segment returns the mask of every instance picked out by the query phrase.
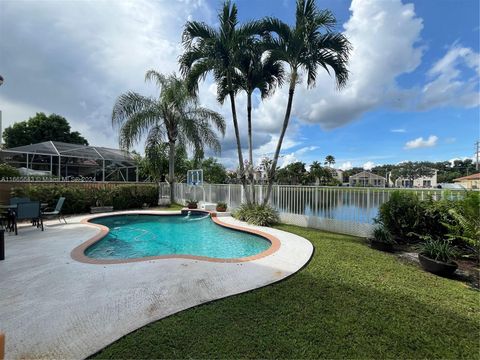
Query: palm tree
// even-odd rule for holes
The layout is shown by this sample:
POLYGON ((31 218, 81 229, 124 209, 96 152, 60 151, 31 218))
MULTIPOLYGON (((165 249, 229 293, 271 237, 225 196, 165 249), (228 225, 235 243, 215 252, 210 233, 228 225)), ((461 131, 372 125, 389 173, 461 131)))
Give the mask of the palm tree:
MULTIPOLYGON (((263 57, 266 50, 265 45, 254 38, 247 39, 247 41, 242 52, 238 54, 236 61, 236 67, 238 71, 233 78, 233 86, 236 91, 241 90, 245 92, 247 97, 247 112, 248 142, 251 194, 252 203, 256 202, 254 178, 254 170, 252 128, 252 94, 257 89, 259 90, 262 100, 272 95, 276 87, 283 85, 283 77, 284 71, 281 62, 271 57, 268 53, 263 57)), ((224 82, 220 88, 219 99, 222 103, 228 94, 225 90, 229 87, 224 82)))
POLYGON ((343 34, 332 32, 337 20, 329 10, 318 10, 314 0, 297 0, 296 7, 296 21, 295 26, 291 27, 280 20, 275 18, 268 18, 263 21, 266 41, 270 47, 271 56, 288 64, 290 72, 289 77, 289 92, 286 110, 280 135, 273 160, 272 169, 268 175, 268 188, 263 203, 268 203, 273 184, 274 174, 280 153, 284 137, 289 123, 296 84, 299 82, 299 71, 304 70, 307 75, 307 83, 310 87, 315 85, 318 67, 320 66, 328 72, 332 69, 335 73, 336 83, 338 88, 345 86, 348 79, 347 63, 351 46, 348 40, 343 34))
POLYGON ((181 71, 188 81, 188 88, 192 91, 197 91, 199 81, 204 79, 208 73, 212 73, 218 89, 218 99, 221 103, 223 94, 227 93, 230 101, 234 130, 236 139, 240 177, 247 199, 249 199, 248 190, 246 184, 246 176, 236 111, 235 97, 237 90, 234 85, 234 80, 238 71, 236 61, 240 53, 244 50, 244 46, 253 36, 261 31, 261 24, 257 22, 250 22, 238 27, 237 7, 228 0, 223 5, 222 10, 218 13, 219 28, 215 29, 204 23, 195 21, 190 21, 186 23, 182 38, 183 45, 185 50, 179 59, 181 71))
POLYGON ((154 70, 150 70, 146 73, 145 80, 155 82, 161 92, 158 98, 147 97, 134 92, 128 92, 119 96, 114 106, 112 114, 112 124, 119 127, 120 133, 119 140, 121 148, 128 149, 147 135, 147 144, 157 144, 165 140, 169 145, 169 173, 168 180, 170 184, 170 201, 174 202, 175 162, 175 150, 177 145, 192 148, 196 153, 203 152, 204 146, 220 152, 220 144, 216 130, 225 135, 225 123, 223 117, 218 113, 209 109, 199 106, 197 97, 188 91, 185 82, 174 74, 167 77, 154 70))
POLYGON ((334 156, 330 155, 327 155, 325 158, 324 165, 326 165, 330 166, 334 164, 335 164, 335 160, 334 156))

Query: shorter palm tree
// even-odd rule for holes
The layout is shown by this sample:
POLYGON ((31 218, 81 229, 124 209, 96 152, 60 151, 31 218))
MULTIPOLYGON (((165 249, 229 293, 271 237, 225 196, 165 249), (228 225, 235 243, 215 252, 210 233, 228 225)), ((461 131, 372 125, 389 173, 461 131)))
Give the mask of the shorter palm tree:
MULTIPOLYGON (((236 94, 239 91, 245 91, 247 98, 247 126, 248 130, 249 176, 251 187, 251 202, 256 203, 254 177, 253 143, 252 132, 252 96, 255 90, 259 90, 262 101, 273 94, 277 86, 282 86, 284 72, 283 67, 280 61, 270 56, 264 43, 252 37, 245 40, 243 51, 236 54, 235 60, 237 71, 232 78, 232 85, 236 94)), ((219 92, 217 98, 222 105, 225 99, 229 94, 228 89, 227 79, 223 78, 221 84, 218 88, 219 92)))
POLYGON ((225 121, 219 113, 204 107, 199 106, 197 97, 188 91, 184 80, 175 75, 165 76, 154 70, 150 70, 146 73, 145 80, 155 82, 161 92, 158 98, 147 97, 134 92, 128 92, 119 96, 114 106, 112 114, 112 124, 119 127, 119 140, 121 148, 128 149, 147 135, 147 144, 157 144, 163 141, 169 143, 169 171, 168 180, 170 184, 170 201, 174 202, 175 162, 175 150, 177 145, 183 146, 192 149, 196 154, 203 153, 205 146, 217 152, 220 152, 220 143, 218 138, 217 131, 224 135, 225 131, 225 121))

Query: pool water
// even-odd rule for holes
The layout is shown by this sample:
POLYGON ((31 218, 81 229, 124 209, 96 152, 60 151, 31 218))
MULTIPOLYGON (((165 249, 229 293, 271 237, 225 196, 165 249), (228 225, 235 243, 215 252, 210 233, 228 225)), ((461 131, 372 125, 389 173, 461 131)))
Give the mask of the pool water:
POLYGON ((111 229, 105 237, 88 247, 85 251, 86 256, 97 259, 127 259, 167 255, 189 255, 228 259, 245 257, 258 254, 268 249, 272 244, 265 238, 252 234, 222 227, 214 223, 208 214, 193 214, 191 215, 123 215, 103 217, 90 220, 90 222, 103 225, 111 229))

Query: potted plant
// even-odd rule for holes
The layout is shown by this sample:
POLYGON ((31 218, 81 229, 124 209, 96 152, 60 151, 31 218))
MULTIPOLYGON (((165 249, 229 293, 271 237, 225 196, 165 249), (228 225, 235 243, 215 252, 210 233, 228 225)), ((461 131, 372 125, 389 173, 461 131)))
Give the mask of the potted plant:
POLYGON ((371 247, 378 250, 382 251, 391 252, 393 251, 393 245, 396 243, 388 229, 382 224, 378 224, 374 229, 373 233, 373 237, 369 239, 371 247))
POLYGON ((421 265, 423 269, 429 272, 440 275, 452 275, 458 267, 457 263, 452 260, 458 255, 455 249, 448 240, 443 240, 433 239, 428 236, 423 236, 425 242, 421 245, 418 257, 421 265))
POLYGON ((197 209, 198 205, 198 201, 196 200, 187 200, 187 208, 190 209, 197 209))
POLYGON ((220 203, 217 203, 216 207, 216 211, 219 212, 225 212, 227 209, 227 204, 223 202, 218 202, 220 203))

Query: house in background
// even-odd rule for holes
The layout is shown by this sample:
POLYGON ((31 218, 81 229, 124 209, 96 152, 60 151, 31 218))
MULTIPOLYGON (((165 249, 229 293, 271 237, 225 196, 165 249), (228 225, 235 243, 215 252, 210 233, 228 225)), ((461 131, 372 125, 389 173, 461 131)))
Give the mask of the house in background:
POLYGON ((389 185, 400 188, 428 188, 437 187, 437 174, 438 170, 432 169, 435 172, 430 176, 423 176, 413 179, 413 180, 402 177, 398 177, 393 184, 390 180, 389 185))
POLYGON ((386 183, 386 178, 372 173, 368 171, 363 171, 349 177, 349 186, 370 187, 385 187, 386 183))
POLYGON ((470 175, 454 179, 454 183, 458 184, 469 190, 474 189, 480 189, 480 173, 470 175))
POLYGON ((332 174, 333 178, 337 180, 341 183, 343 183, 343 175, 344 171, 340 169, 332 169, 332 174))

